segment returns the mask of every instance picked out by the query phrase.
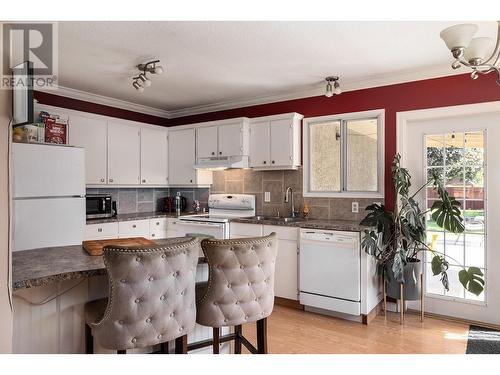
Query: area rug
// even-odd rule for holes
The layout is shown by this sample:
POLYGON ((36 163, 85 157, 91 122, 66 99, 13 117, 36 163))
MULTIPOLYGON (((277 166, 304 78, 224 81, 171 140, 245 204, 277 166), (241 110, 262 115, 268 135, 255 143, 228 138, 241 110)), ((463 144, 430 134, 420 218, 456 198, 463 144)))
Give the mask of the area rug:
POLYGON ((500 354, 500 331, 488 328, 472 325, 471 325, 469 329, 468 339, 467 344, 466 354, 500 354))

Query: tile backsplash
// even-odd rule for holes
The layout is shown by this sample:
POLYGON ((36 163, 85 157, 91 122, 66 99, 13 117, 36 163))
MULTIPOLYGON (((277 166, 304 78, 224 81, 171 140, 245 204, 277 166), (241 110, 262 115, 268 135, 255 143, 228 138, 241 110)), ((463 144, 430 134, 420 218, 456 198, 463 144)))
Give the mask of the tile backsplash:
POLYGON ((306 198, 302 197, 303 185, 303 176, 302 169, 282 171, 256 171, 248 169, 235 169, 233 170, 215 171, 213 175, 213 183, 210 189, 210 193, 237 193, 254 194, 256 198, 256 215, 276 215, 279 210, 280 216, 289 216, 291 212, 291 203, 284 203, 285 190, 289 185, 293 191, 295 207, 301 212, 305 201, 310 205, 310 217, 318 219, 361 220, 365 215, 364 208, 375 201, 381 201, 381 199, 363 198, 306 198), (359 213, 351 213, 351 204, 354 200, 359 203, 359 213), (264 192, 270 192, 270 202, 264 202, 264 192))
POLYGON ((117 202, 117 210, 119 214, 158 211, 163 211, 163 198, 169 196, 175 196, 177 191, 180 191, 182 196, 186 197, 187 201, 187 206, 186 210, 190 212, 194 200, 199 199, 201 208, 207 208, 208 200, 208 189, 206 188, 155 188, 100 188, 98 189, 90 188, 86 190, 87 194, 103 193, 107 194, 111 194, 113 200, 117 202))
POLYGON ((365 215, 364 208, 374 201, 381 201, 381 199, 363 198, 303 198, 302 193, 302 182, 303 178, 302 169, 282 171, 256 171, 249 169, 231 169, 213 172, 213 183, 210 188, 109 188, 87 189, 87 193, 107 193, 112 195, 112 199, 117 202, 118 214, 139 212, 162 211, 163 198, 170 196, 175 196, 178 190, 187 201, 187 211, 191 211, 194 200, 199 200, 201 209, 208 209, 208 193, 239 193, 252 194, 256 196, 256 214, 274 216, 279 212, 281 216, 289 216, 291 212, 291 203, 284 203, 285 190, 289 185, 293 191, 295 206, 301 213, 305 201, 310 205, 310 217, 318 219, 361 220, 365 215), (359 202, 359 213, 351 213, 351 205, 353 201, 359 202), (270 202, 264 202, 264 192, 270 192, 270 202))

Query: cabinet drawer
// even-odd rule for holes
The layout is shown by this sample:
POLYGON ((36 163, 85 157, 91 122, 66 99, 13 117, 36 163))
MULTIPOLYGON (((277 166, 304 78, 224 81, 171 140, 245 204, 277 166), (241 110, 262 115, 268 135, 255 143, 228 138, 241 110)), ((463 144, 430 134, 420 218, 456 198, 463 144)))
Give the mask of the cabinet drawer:
POLYGON ((124 221, 118 223, 118 230, 120 238, 133 237, 144 237, 149 238, 149 220, 134 220, 132 221, 124 221))
POLYGON ((149 220, 150 230, 151 232, 155 231, 161 231, 166 232, 167 228, 167 218, 154 218, 149 220))
POLYGON ((167 238, 167 218, 155 218, 149 220, 150 235, 150 239, 162 239, 167 238))
POLYGON ((233 223, 230 223, 230 234, 231 238, 246 237, 257 237, 262 236, 262 225, 258 224, 233 223))
POLYGON ((263 235, 268 235, 273 232, 275 232, 277 236, 277 238, 283 240, 298 241, 298 235, 299 229, 297 228, 293 228, 281 226, 279 226, 263 225, 263 235))
POLYGON ((85 225, 85 240, 102 239, 110 239, 118 237, 118 222, 110 222, 112 223, 89 224, 85 225))

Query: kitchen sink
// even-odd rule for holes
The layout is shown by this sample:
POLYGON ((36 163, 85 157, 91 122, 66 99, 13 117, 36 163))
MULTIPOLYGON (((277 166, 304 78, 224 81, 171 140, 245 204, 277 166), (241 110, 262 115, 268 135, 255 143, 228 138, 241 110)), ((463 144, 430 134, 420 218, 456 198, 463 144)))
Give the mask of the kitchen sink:
POLYGON ((299 217, 283 217, 285 218, 280 218, 278 219, 286 223, 289 222, 296 222, 303 221, 303 219, 299 217))

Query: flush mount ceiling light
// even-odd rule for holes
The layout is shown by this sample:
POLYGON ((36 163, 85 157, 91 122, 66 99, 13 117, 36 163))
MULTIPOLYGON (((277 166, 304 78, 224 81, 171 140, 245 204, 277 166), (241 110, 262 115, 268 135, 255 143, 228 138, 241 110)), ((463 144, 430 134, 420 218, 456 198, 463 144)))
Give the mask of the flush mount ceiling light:
POLYGON ((324 78, 327 82, 325 94, 326 97, 331 97, 335 94, 336 95, 343 93, 338 82, 339 78, 338 76, 331 76, 324 78))
POLYGON ((440 32, 440 36, 443 40, 455 59, 451 66, 454 70, 464 66, 472 69, 471 78, 476 80, 479 74, 487 74, 493 72, 497 72, 497 84, 500 86, 500 21, 497 21, 498 30, 496 44, 491 38, 485 37, 478 37, 474 38, 474 34, 478 31, 478 26, 474 24, 460 24, 449 27, 440 32))
POLYGON ((144 92, 144 88, 151 86, 151 79, 147 75, 148 73, 153 74, 162 74, 164 70, 161 65, 157 65, 161 60, 156 60, 154 61, 148 62, 144 64, 139 64, 137 67, 141 73, 137 77, 133 77, 133 81, 132 86, 140 93, 144 92))

